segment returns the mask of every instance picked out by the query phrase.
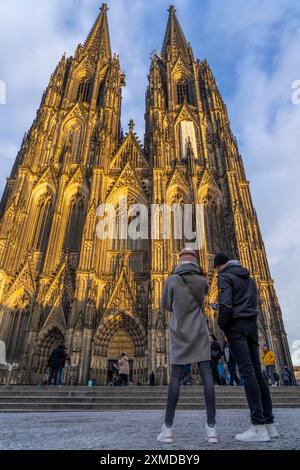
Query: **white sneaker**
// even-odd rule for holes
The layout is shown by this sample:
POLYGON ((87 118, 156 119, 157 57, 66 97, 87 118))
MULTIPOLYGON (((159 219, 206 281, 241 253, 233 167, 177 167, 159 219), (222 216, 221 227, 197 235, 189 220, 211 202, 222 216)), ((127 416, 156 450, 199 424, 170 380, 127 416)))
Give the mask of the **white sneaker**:
POLYGON ((275 422, 271 424, 266 424, 266 428, 270 438, 278 438, 279 436, 279 434, 277 430, 275 422))
POLYGON ((157 441, 164 443, 172 443, 173 441, 173 437, 172 428, 167 428, 165 424, 162 426, 162 430, 161 432, 157 438, 157 441))
POLYGON ((248 430, 243 433, 235 435, 235 439, 238 441, 245 442, 265 442, 270 441, 270 437, 268 433, 267 429, 265 425, 252 425, 248 430))
POLYGON ((212 427, 209 427, 206 423, 206 439, 208 443, 218 443, 218 437, 217 433, 216 426, 212 427))

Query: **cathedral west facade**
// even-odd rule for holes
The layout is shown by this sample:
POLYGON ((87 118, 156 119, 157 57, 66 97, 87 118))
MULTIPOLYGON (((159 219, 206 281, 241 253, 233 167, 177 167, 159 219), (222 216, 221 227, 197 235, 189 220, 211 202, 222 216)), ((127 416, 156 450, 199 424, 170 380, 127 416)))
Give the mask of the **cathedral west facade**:
POLYGON ((213 258, 217 252, 223 251, 240 260, 250 271, 258 284, 260 310, 259 325, 261 342, 268 342, 276 354, 278 365, 291 364, 287 339, 278 302, 270 274, 264 246, 237 142, 231 131, 227 111, 207 61, 195 60, 191 46, 186 40, 176 16, 174 7, 170 7, 167 27, 161 52, 153 54, 149 75, 149 84, 146 92, 145 137, 143 146, 135 134, 133 120, 124 136, 121 131, 121 103, 125 77, 120 68, 119 57, 111 53, 107 13, 107 5, 103 4, 99 15, 84 44, 79 45, 73 58, 63 56, 51 78, 30 131, 26 134, 4 191, 0 209, 0 338, 6 345, 6 363, 15 364, 11 377, 13 383, 39 383, 47 365, 48 358, 53 348, 62 343, 68 347, 71 360, 65 379, 67 384, 85 384, 91 377, 99 384, 106 384, 110 365, 123 350, 130 357, 133 381, 147 383, 150 371, 154 371, 159 383, 167 383, 169 375, 168 342, 169 313, 162 310, 160 303, 163 283, 174 267, 186 240, 163 237, 133 240, 128 238, 100 239, 97 235, 98 207, 105 202, 119 211, 118 202, 124 196, 131 204, 190 204, 203 206, 203 242, 199 250, 199 260, 209 280, 210 291, 205 308, 211 330, 220 337, 215 312, 209 306, 217 300, 216 275, 213 270, 213 258))

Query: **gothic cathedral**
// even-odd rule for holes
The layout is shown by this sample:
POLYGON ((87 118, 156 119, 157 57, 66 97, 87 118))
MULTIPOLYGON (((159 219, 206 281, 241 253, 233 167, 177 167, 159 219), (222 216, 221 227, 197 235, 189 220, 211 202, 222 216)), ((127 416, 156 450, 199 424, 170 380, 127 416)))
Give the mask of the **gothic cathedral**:
POLYGON ((104 203, 112 204, 118 213, 118 202, 123 196, 133 203, 150 204, 203 204, 204 238, 199 254, 199 260, 209 280, 210 290, 205 309, 211 330, 220 338, 215 311, 209 306, 217 300, 216 278, 212 264, 215 253, 223 251, 240 260, 250 271, 258 284, 260 312, 260 341, 269 343, 276 354, 279 366, 285 363, 291 366, 290 354, 280 308, 271 278, 263 242, 237 142, 231 131, 227 110, 207 61, 196 60, 177 19, 175 9, 171 5, 162 50, 152 57, 146 94, 145 135, 144 145, 138 140, 132 120, 126 135, 121 132, 121 103, 125 77, 120 68, 119 57, 111 53, 106 4, 103 4, 99 15, 84 44, 79 45, 73 57, 63 56, 51 78, 32 126, 23 141, 4 192, 0 208, 0 336, 6 347, 6 362, 14 365, 10 379, 12 383, 39 383, 47 365, 48 358, 53 348, 62 343, 68 347, 71 360, 65 379, 66 384, 84 384, 92 377, 99 386, 107 383, 109 368, 123 350, 129 355, 131 366, 131 381, 147 383, 149 375, 154 370, 159 384, 167 383, 169 375, 168 342, 169 313, 162 310, 160 300, 164 281, 176 264, 179 251, 184 247, 184 240, 171 239, 98 239, 96 231, 98 221, 97 208, 104 203))

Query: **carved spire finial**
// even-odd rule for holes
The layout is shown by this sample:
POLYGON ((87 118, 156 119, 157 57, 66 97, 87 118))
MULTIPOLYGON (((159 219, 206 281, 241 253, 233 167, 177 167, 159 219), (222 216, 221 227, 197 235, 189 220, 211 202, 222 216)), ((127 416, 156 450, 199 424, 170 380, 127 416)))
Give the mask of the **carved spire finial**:
POLYGON ((107 4, 106 3, 102 3, 102 5, 100 9, 101 12, 107 12, 109 9, 107 4))
POLYGON ((133 119, 130 119, 129 124, 129 131, 132 132, 134 131, 135 124, 133 119))

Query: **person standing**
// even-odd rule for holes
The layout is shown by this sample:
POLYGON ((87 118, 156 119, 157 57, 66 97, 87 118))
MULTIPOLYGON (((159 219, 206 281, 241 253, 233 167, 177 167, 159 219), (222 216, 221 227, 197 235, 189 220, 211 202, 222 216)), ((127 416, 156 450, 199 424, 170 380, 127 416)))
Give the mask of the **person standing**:
POLYGON ((225 363, 222 357, 219 361, 217 369, 218 371, 219 376, 221 381, 221 385, 224 386, 226 386, 229 382, 229 377, 225 370, 225 363))
POLYGON ((204 299, 208 291, 208 285, 197 262, 196 252, 186 247, 179 255, 179 263, 174 272, 167 280, 164 287, 162 297, 162 305, 164 309, 172 312, 169 328, 170 334, 170 351, 171 373, 166 409, 165 422, 157 440, 168 444, 173 442, 173 423, 180 390, 180 384, 183 378, 185 364, 197 363, 203 383, 205 400, 207 413, 206 438, 208 442, 213 443, 218 442, 216 427, 216 412, 214 384, 210 366, 211 357, 207 322, 202 310, 204 299))
POLYGON ((268 378, 268 382, 270 379, 272 387, 273 386, 275 386, 274 370, 275 366, 275 355, 273 351, 271 350, 267 344, 263 344, 263 351, 262 362, 265 367, 266 375, 268 378))
POLYGON ((236 440, 246 442, 258 442, 269 441, 271 437, 279 437, 274 421, 271 396, 268 385, 263 375, 260 360, 257 319, 258 314, 257 303, 257 290, 255 281, 251 278, 248 270, 242 266, 238 260, 232 260, 221 252, 214 258, 214 266, 218 273, 219 307, 218 324, 225 334, 231 351, 237 363, 243 381, 252 424, 250 428, 244 432, 236 435, 236 440))
POLYGON ((122 353, 118 362, 119 376, 119 384, 127 386, 129 382, 129 376, 130 372, 129 365, 129 360, 126 354, 127 353, 122 353))
POLYGON ((291 382, 290 384, 290 376, 286 367, 283 367, 281 370, 281 375, 282 381, 285 387, 286 386, 290 386, 291 382))
POLYGON ((64 370, 66 366, 66 362, 70 362, 70 358, 68 354, 68 350, 65 346, 64 349, 64 353, 65 351, 64 358, 62 354, 61 363, 57 376, 57 385, 60 386, 62 382, 63 378, 64 370))
POLYGON ((276 370, 275 369, 273 373, 275 381, 275 385, 276 387, 280 386, 280 378, 276 370))
POLYGON ((152 371, 149 377, 149 380, 150 386, 155 386, 155 375, 153 371, 152 371))
POLYGON ((283 367, 287 373, 289 377, 289 384, 290 386, 295 385, 292 373, 288 367, 286 366, 288 365, 284 365, 284 367, 283 367))
POLYGON ((183 366, 183 377, 182 384, 185 385, 190 385, 192 384, 191 373, 191 364, 188 364, 183 366))
POLYGON ((65 346, 63 345, 59 345, 51 354, 49 358, 48 365, 50 369, 49 380, 48 384, 51 385, 53 379, 54 385, 58 385, 58 377, 60 369, 61 369, 62 361, 64 361, 66 357, 65 346))
POLYGON ((220 377, 218 368, 219 360, 221 359, 222 355, 222 349, 220 345, 217 340, 216 336, 214 334, 210 334, 209 336, 211 351, 211 363, 212 373, 214 381, 214 384, 221 385, 222 385, 222 382, 220 377))
POLYGON ((237 366, 236 361, 235 361, 230 349, 226 335, 224 338, 223 353, 225 361, 228 367, 229 375, 230 375, 229 384, 230 386, 234 386, 235 382, 237 386, 241 383, 236 372, 237 366))

